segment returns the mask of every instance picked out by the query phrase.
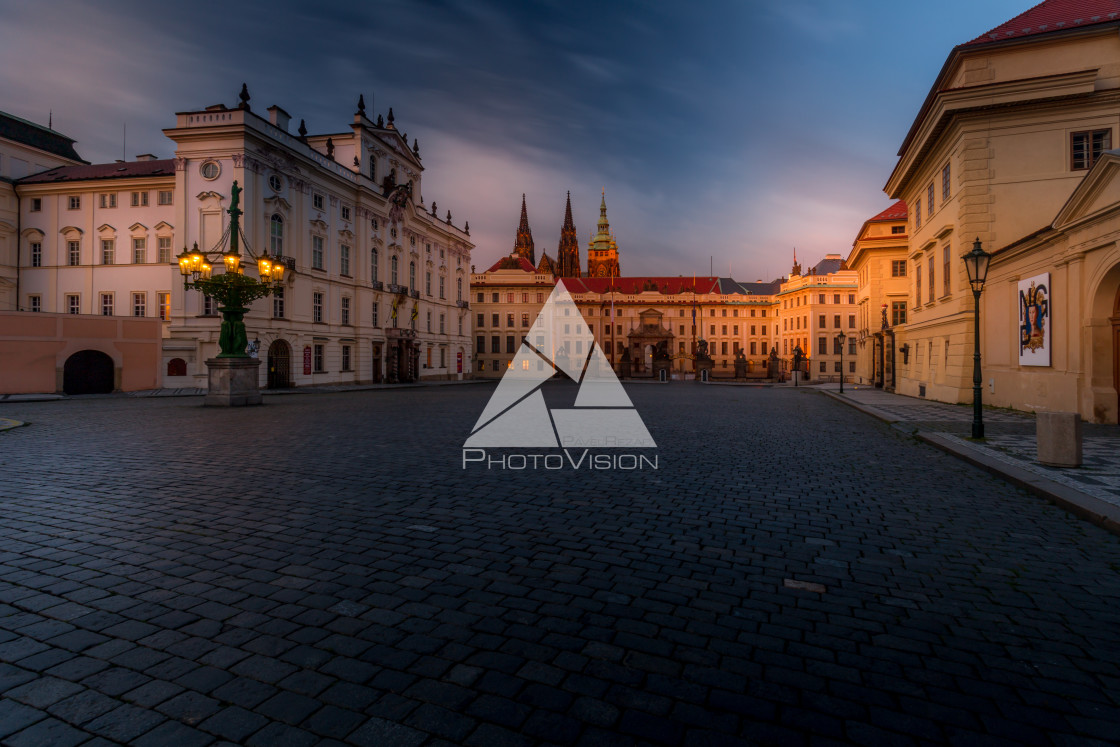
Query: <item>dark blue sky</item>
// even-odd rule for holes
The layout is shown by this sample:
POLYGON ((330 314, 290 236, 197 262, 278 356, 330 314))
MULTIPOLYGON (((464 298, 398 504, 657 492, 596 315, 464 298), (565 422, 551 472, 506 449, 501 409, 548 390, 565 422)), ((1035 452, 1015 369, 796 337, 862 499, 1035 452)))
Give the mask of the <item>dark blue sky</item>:
POLYGON ((952 46, 977 36, 1030 7, 1030 0, 944 0, 936 4, 826 0, 775 0, 767 2, 519 2, 394 0, 368 3, 249 2, 231 6, 210 0, 178 5, 146 2, 0 2, 0 109, 44 124, 53 108, 55 128, 76 139, 82 157, 98 162, 121 157, 121 123, 127 123, 127 158, 146 151, 169 158, 173 145, 160 131, 174 124, 174 112, 219 103, 234 105, 241 82, 248 82, 256 112, 278 103, 314 132, 339 131, 350 121, 360 91, 375 114, 393 107, 398 127, 419 139, 425 166, 424 197, 471 224, 479 269, 511 250, 524 191, 537 250, 556 254, 566 191, 571 190, 577 228, 584 245, 594 226, 603 187, 625 275, 708 273, 710 256, 718 274, 770 279, 788 271, 793 246, 808 264, 829 252, 847 253, 863 220, 890 204, 882 191, 905 133, 952 46))

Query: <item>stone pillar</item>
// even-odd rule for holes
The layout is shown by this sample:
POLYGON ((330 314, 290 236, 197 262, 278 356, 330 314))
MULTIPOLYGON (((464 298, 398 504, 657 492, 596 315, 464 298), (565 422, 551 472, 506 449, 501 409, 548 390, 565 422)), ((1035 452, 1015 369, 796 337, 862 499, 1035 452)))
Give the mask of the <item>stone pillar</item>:
POLYGON ((204 406, 238 406, 259 405, 263 402, 259 384, 259 373, 260 359, 247 358, 213 358, 205 361, 208 369, 208 392, 204 399, 204 406))

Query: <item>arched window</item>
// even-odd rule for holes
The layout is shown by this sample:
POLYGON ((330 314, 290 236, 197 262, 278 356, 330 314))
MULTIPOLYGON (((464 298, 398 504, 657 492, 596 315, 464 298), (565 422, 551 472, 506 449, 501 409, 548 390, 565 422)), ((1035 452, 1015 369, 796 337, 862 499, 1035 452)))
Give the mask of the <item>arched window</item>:
POLYGON ((457 301, 462 301, 462 278, 457 278, 457 301))
POLYGON ((378 252, 377 248, 371 248, 371 280, 375 282, 378 280, 378 252))
POLYGON ((398 284, 398 257, 394 255, 391 259, 391 282, 394 286, 398 284))
POLYGON ((186 361, 180 358, 174 358, 168 361, 167 370, 167 376, 185 376, 187 372, 186 369, 186 361))
POLYGON ((416 289, 416 266, 413 260, 410 264, 409 287, 414 290, 416 289))
POLYGON ((270 253, 274 256, 283 256, 283 219, 281 215, 277 214, 272 214, 270 221, 270 253))

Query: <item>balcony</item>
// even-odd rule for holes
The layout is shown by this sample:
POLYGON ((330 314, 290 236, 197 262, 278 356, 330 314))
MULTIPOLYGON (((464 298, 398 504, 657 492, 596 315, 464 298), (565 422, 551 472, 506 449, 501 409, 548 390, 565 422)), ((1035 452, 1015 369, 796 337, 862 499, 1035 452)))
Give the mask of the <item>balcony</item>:
POLYGON ((379 290, 379 291, 384 289, 384 284, 380 281, 375 280, 371 282, 371 287, 375 290, 379 290))
POLYGON ((419 299, 420 297, 420 293, 418 289, 413 289, 409 291, 409 296, 415 299, 419 299))
POLYGON ((465 300, 459 300, 455 303, 459 308, 468 309, 469 307, 469 302, 465 300))
POLYGON ((388 291, 395 294, 406 295, 408 292, 408 288, 394 283, 387 284, 388 291))

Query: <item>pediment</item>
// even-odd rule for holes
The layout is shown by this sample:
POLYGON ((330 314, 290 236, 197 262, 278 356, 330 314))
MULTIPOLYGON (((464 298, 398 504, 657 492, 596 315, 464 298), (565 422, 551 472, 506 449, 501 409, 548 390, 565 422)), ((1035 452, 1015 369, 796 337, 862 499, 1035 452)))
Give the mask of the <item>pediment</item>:
POLYGON ((222 194, 216 192, 207 190, 199 193, 196 197, 196 199, 202 202, 209 201, 216 201, 220 203, 224 198, 222 194))
POLYGON ((1102 156, 1082 180, 1053 221, 1052 227, 1060 230, 1082 221, 1093 218, 1120 207, 1120 151, 1110 151, 1102 156))
POLYGON ((116 229, 112 226, 108 224, 102 224, 97 230, 99 234, 115 233, 116 229))
POLYGON ((149 230, 146 226, 141 223, 137 222, 130 226, 129 230, 133 232, 146 232, 149 230))
POLYGON ((328 227, 326 223, 320 219, 314 219, 309 222, 313 229, 315 229, 321 232, 326 232, 328 227))
POLYGON ((291 209, 291 204, 285 199, 277 194, 263 199, 263 202, 266 207, 273 211, 279 211, 285 214, 289 213, 291 209))
POLYGON ((342 237, 348 239, 353 239, 354 235, 352 231, 348 229, 340 229, 338 233, 342 237))
POLYGON ((161 221, 154 226, 155 230, 160 231, 174 231, 173 226, 165 221, 161 221))
POLYGON ((75 233, 80 235, 84 233, 81 229, 75 226, 65 226, 59 230, 59 233, 63 235, 75 233))

